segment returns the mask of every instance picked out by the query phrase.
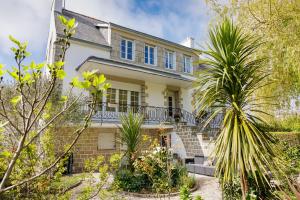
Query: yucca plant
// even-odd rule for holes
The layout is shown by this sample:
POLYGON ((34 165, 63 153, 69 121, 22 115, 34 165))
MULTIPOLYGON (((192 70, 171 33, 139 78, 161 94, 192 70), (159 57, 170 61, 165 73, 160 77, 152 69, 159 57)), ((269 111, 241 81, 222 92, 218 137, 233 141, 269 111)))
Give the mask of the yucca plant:
POLYGON ((221 131, 216 141, 214 155, 216 162, 216 175, 223 180, 223 183, 230 182, 237 176, 239 176, 244 198, 245 200, 248 189, 248 176, 252 176, 258 184, 262 180, 266 180, 263 182, 269 183, 267 175, 269 171, 277 171, 277 166, 271 159, 275 157, 275 153, 272 144, 274 140, 271 135, 260 128, 259 123, 266 123, 263 117, 264 113, 261 109, 261 99, 254 92, 266 84, 265 78, 268 76, 261 68, 265 60, 256 58, 254 54, 261 44, 260 40, 249 34, 244 32, 229 19, 225 19, 222 23, 211 29, 209 33, 210 41, 208 45, 208 50, 203 52, 205 58, 199 62, 206 66, 197 76, 197 80, 195 86, 195 104, 199 113, 204 113, 208 110, 212 111, 207 123, 220 113, 222 112, 224 116, 221 127, 221 131))
POLYGON ((120 132, 120 141, 124 144, 125 144, 127 148, 125 154, 125 156, 127 156, 129 168, 131 170, 133 170, 133 163, 137 155, 137 153, 142 142, 142 134, 141 127, 143 123, 143 116, 139 114, 136 114, 131 111, 126 115, 122 115, 120 118, 121 123, 120 132))

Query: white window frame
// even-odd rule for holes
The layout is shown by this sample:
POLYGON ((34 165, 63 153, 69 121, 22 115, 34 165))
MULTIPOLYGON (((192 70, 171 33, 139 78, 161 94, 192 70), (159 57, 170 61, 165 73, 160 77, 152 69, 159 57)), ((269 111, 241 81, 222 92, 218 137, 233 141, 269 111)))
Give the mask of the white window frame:
POLYGON ((134 61, 135 59, 135 41, 133 40, 128 39, 124 38, 121 38, 120 43, 120 59, 131 61, 134 61), (132 59, 128 59, 128 43, 129 41, 132 42, 132 59), (122 43, 123 39, 125 42, 125 58, 122 57, 122 43))
POLYGON ((190 56, 184 55, 183 64, 183 72, 186 73, 192 74, 193 72, 192 57, 190 56), (188 62, 190 70, 190 72, 186 71, 186 69, 187 59, 191 60, 188 62))
POLYGON ((164 59, 164 67, 167 69, 172 70, 176 70, 176 52, 167 50, 165 51, 165 55, 164 55, 165 57, 167 53, 167 57, 166 57, 168 61, 169 64, 171 59, 170 56, 170 54, 174 55, 172 57, 172 68, 170 68, 168 64, 168 66, 166 66, 166 59, 164 59))
POLYGON ((150 45, 146 44, 144 46, 144 62, 146 65, 157 66, 157 47, 155 46, 150 45), (153 48, 153 64, 150 63, 150 48, 153 48), (148 58, 146 63, 145 61, 146 57, 145 56, 146 51, 145 53, 146 46, 148 49, 148 58))

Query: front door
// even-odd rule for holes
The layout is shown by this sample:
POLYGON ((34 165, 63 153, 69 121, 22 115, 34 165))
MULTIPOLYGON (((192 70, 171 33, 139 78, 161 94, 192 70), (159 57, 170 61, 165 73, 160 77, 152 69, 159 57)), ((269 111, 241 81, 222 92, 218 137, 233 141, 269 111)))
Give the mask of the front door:
POLYGON ((173 92, 169 94, 168 99, 168 113, 169 117, 173 117, 174 116, 175 108, 175 96, 174 92, 173 92))

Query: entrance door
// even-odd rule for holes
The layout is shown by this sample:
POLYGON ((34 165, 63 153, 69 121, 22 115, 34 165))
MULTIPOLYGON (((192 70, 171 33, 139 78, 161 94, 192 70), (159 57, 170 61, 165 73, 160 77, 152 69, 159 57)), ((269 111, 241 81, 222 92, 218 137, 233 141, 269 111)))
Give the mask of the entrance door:
POLYGON ((169 117, 173 117, 175 110, 175 96, 174 92, 171 92, 169 96, 168 97, 168 111, 169 111, 168 113, 169 117))

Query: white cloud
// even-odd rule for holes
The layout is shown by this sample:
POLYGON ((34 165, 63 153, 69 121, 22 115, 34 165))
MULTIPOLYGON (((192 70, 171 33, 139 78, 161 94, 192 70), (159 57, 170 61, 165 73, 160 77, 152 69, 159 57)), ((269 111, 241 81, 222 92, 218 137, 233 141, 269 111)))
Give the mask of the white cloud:
POLYGON ((29 41, 29 50, 36 52, 38 49, 41 57, 45 51, 44 47, 47 39, 49 23, 49 17, 51 5, 51 0, 10 0, 8 1, 1 1, 0 12, 0 23, 1 27, 0 36, 0 53, 3 60, 10 52, 10 48, 12 45, 8 38, 8 35, 12 35, 16 38, 22 41, 29 41))
POLYGON ((82 0, 66 0, 66 6, 67 8, 84 14, 90 16, 107 21, 113 22, 123 26, 125 26, 150 34, 177 42, 183 41, 186 37, 191 36, 195 37, 199 41, 203 41, 206 37, 207 29, 207 25, 209 22, 209 18, 204 0, 194 1, 196 0, 166 0, 158 1, 152 0, 144 1, 141 5, 146 5, 146 8, 140 7, 136 8, 135 5, 138 1, 130 0, 85 0, 85 4, 82 4, 82 0))

